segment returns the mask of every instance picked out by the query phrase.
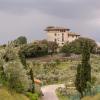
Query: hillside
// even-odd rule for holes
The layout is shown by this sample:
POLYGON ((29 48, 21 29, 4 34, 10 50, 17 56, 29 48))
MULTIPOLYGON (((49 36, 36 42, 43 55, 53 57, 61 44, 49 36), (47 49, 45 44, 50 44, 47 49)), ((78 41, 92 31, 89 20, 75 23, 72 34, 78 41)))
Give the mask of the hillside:
POLYGON ((0 100, 29 100, 27 97, 22 94, 20 94, 13 92, 12 93, 5 88, 0 88, 0 100))
MULTIPOLYGON (((68 58, 70 57, 66 58, 64 58, 57 56, 59 57, 55 56, 51 57, 50 56, 46 56, 44 57, 29 59, 28 58, 28 62, 32 62, 34 71, 34 76, 39 79, 45 82, 50 84, 55 83, 61 82, 62 83, 64 82, 65 83, 71 79, 74 80, 75 78, 76 70, 77 66, 80 61, 81 58, 80 57, 78 58, 79 57, 73 58, 75 57, 68 58)), ((91 59, 92 71, 92 77, 96 79, 96 84, 99 84, 100 82, 99 80, 100 76, 99 78, 100 66, 99 67, 100 56, 98 55, 91 55, 91 59)))
POLYGON ((89 96, 82 99, 83 100, 100 100, 100 94, 95 95, 97 96, 89 97, 89 96))

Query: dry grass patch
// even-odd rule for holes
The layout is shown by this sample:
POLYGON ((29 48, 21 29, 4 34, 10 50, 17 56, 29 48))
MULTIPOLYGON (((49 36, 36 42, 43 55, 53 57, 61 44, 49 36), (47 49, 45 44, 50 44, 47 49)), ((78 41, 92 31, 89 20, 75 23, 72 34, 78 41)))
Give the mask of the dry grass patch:
POLYGON ((0 100, 29 100, 27 97, 22 94, 14 93, 16 92, 11 93, 11 92, 4 88, 1 88, 0 91, 0 100))
POLYGON ((96 94, 98 95, 92 97, 88 96, 82 99, 83 100, 100 100, 100 94, 96 94))

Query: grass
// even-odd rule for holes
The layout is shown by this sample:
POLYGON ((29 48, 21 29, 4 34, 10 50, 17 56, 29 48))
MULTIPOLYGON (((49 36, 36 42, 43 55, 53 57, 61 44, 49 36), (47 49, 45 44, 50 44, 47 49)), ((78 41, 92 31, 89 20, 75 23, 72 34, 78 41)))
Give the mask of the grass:
POLYGON ((66 97, 68 96, 63 96, 59 93, 57 93, 57 95, 59 99, 60 100, 70 100, 66 97))
MULTIPOLYGON (((64 83, 68 82, 70 79, 73 79, 74 81, 75 77, 76 71, 78 63, 80 63, 80 60, 82 59, 75 59, 71 60, 61 61, 60 64, 57 65, 56 68, 52 68, 48 67, 47 68, 43 68, 42 64, 43 64, 42 58, 38 61, 34 59, 28 60, 28 61, 32 62, 36 62, 40 64, 34 67, 33 65, 34 69, 34 76, 41 79, 43 81, 48 81, 49 79, 49 84, 64 83), (53 79, 53 76, 57 77, 58 79, 56 82, 54 77, 54 80, 50 80, 53 79), (53 70, 55 69, 56 69, 54 73, 53 70)), ((95 76, 96 77, 96 81, 95 85, 99 85, 100 83, 100 73, 99 75, 100 71, 100 55, 93 55, 92 53, 90 63, 91 63, 92 69, 92 76, 95 76)), ((93 97, 86 97, 83 99, 81 100, 100 100, 100 94, 97 95, 93 97)), ((60 94, 57 93, 57 94, 59 98, 59 100, 68 100, 68 98, 60 95, 60 94)), ((43 59, 48 59, 44 57, 43 59)), ((61 60, 61 58, 58 59, 61 60)))
MULTIPOLYGON (((68 59, 70 60, 66 59, 65 61, 61 61, 60 64, 57 65, 56 68, 48 67, 45 68, 41 65, 44 63, 42 59, 46 59, 48 57, 44 57, 42 58, 38 61, 37 59, 33 59, 33 60, 28 59, 29 62, 34 62, 38 64, 34 66, 33 64, 34 74, 34 76, 37 78, 41 79, 43 81, 48 81, 50 80, 49 84, 61 83, 65 83, 71 79, 73 80, 75 79, 75 75, 77 70, 77 66, 81 59, 71 59, 73 60, 68 59), (55 78, 59 81, 54 81, 56 80, 52 78, 55 77, 57 77, 55 78), (53 71, 54 69, 55 71, 55 72, 53 71)), ((97 84, 100 84, 100 73, 99 75, 100 71, 100 56, 98 55, 91 55, 91 59, 92 71, 92 76, 95 76, 97 81, 97 84)), ((62 58, 59 58, 59 60, 62 60, 62 58)), ((54 62, 57 58, 54 60, 54 57, 53 60, 54 62)), ((52 62, 52 59, 51 60, 52 62)))
POLYGON ((0 88, 0 100, 29 100, 29 98, 22 94, 19 94, 15 92, 11 92, 7 90, 9 89, 4 88, 0 88))
POLYGON ((90 96, 92 97, 88 96, 83 98, 82 100, 100 100, 100 94, 95 95, 97 96, 90 96))

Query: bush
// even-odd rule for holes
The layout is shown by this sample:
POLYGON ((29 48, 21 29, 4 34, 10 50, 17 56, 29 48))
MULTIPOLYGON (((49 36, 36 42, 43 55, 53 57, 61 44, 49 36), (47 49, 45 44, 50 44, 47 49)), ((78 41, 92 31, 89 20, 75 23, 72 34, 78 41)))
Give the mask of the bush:
POLYGON ((18 92, 25 92, 29 90, 27 89, 30 89, 32 85, 31 86, 31 81, 28 76, 26 70, 25 70, 23 65, 18 61, 12 61, 14 62, 9 62, 4 65, 3 68, 4 66, 4 70, 6 77, 6 79, 8 83, 8 87, 11 89, 13 89, 17 91, 18 92))
POLYGON ((22 45, 27 44, 27 38, 25 36, 21 36, 19 37, 13 41, 12 41, 8 44, 13 47, 17 47, 22 45))
POLYGON ((3 58, 5 61, 6 62, 12 61, 16 59, 18 59, 18 55, 17 52, 15 52, 13 48, 9 47, 5 49, 5 54, 4 52, 3 58))
POLYGON ((33 94, 29 92, 28 93, 27 91, 26 96, 30 98, 30 100, 38 100, 38 94, 36 93, 33 94))
POLYGON ((59 59, 56 59, 55 61, 58 66, 60 63, 61 63, 59 59))
POLYGON ((70 55, 70 53, 79 54, 81 54, 83 46, 84 43, 87 42, 90 48, 90 52, 92 53, 96 53, 95 52, 97 45, 95 41, 91 39, 79 37, 81 38, 77 39, 74 41, 70 43, 66 43, 61 49, 61 52, 66 53, 68 55, 70 55))
MULTIPOLYGON (((20 53, 22 53, 26 58, 31 58, 31 57, 40 57, 40 56, 43 56, 48 54, 48 49, 46 45, 43 44, 42 45, 39 45, 39 44, 28 44, 22 47, 22 48, 20 49, 20 53)), ((21 54, 20 55, 21 55, 21 54)))
POLYGON ((67 96, 67 92, 66 88, 64 88, 60 87, 55 90, 63 96, 67 96))

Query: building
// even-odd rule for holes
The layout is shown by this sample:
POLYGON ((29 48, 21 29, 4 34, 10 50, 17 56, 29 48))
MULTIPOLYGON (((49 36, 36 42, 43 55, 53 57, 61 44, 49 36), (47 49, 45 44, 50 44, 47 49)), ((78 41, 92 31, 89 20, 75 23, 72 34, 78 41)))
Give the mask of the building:
POLYGON ((80 35, 73 32, 70 32, 70 29, 62 27, 58 27, 50 26, 51 27, 47 27, 45 30, 47 33, 47 39, 48 41, 52 41, 57 42, 59 46, 63 46, 66 42, 71 42, 76 39, 79 38, 80 35))

